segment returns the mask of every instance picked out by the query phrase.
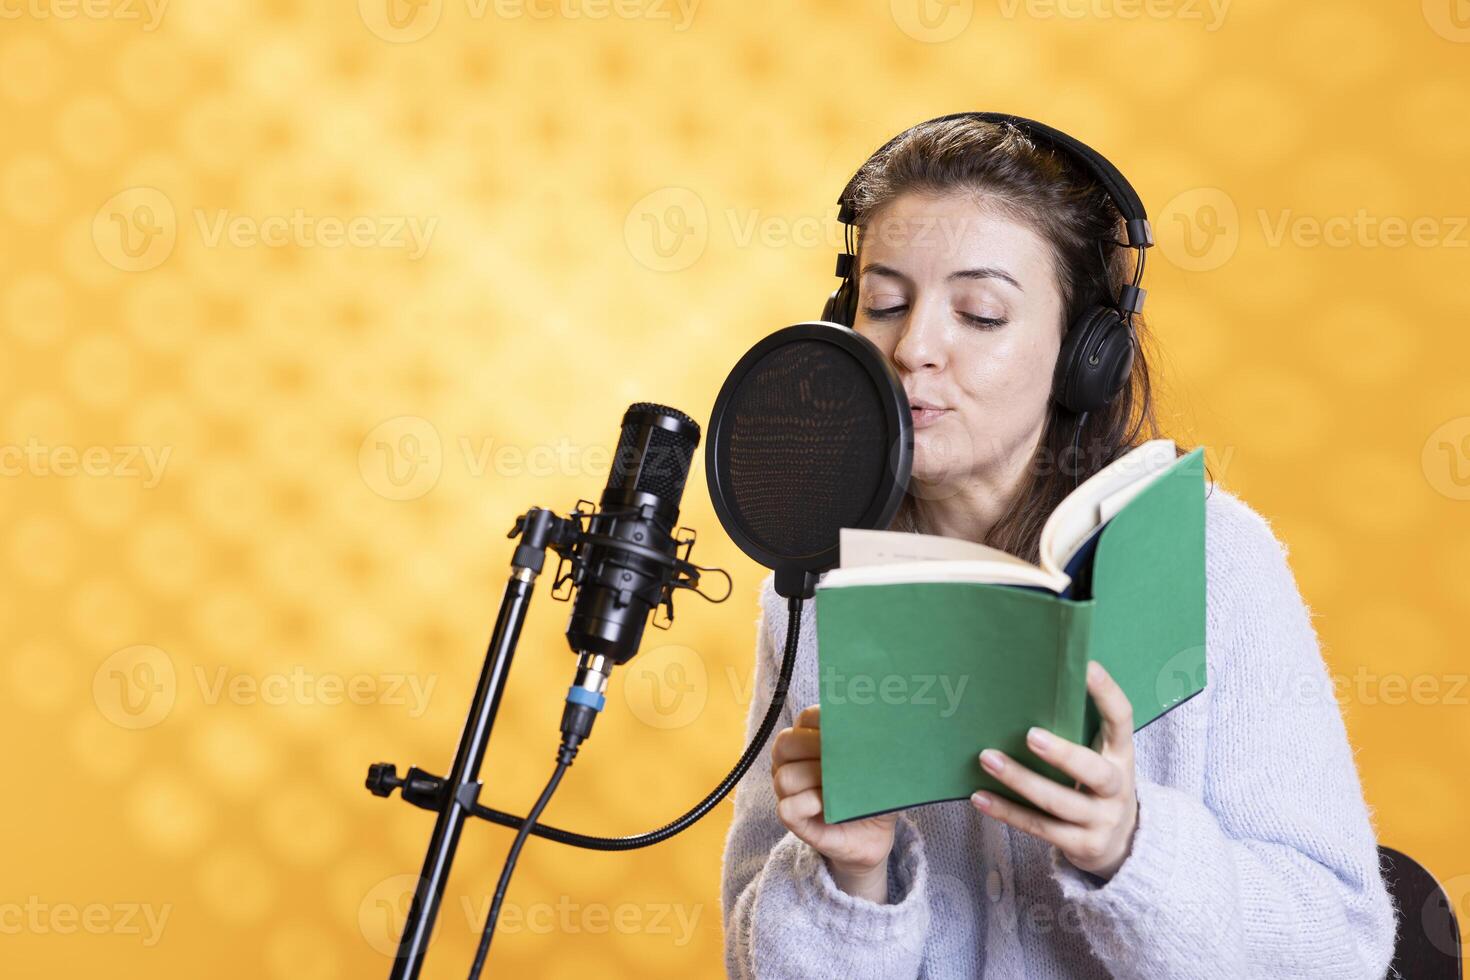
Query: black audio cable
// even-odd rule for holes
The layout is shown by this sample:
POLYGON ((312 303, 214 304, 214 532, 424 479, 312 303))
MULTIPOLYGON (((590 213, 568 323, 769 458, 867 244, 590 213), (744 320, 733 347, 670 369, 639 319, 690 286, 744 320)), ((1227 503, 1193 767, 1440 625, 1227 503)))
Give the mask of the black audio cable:
POLYGON ((505 862, 468 979, 479 980, 503 899, 517 859, 525 841, 531 834, 589 849, 616 851, 636 849, 663 841, 693 824, 721 802, 746 774, 774 730, 784 704, 793 670, 798 643, 803 599, 788 598, 789 619, 783 656, 770 706, 758 730, 734 768, 717 787, 692 809, 659 829, 640 835, 612 838, 589 836, 536 823, 603 707, 606 676, 584 663, 579 665, 578 680, 569 691, 562 721, 563 736, 554 772, 528 816, 521 818, 477 804, 473 814, 503 826, 519 828, 505 862))

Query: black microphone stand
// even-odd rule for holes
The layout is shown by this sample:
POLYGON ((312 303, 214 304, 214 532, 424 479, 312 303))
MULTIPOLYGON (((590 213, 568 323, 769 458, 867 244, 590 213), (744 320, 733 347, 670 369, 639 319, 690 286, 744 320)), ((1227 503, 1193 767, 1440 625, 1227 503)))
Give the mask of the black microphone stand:
POLYGON ((483 668, 447 781, 413 767, 403 779, 397 777, 395 766, 381 762, 370 767, 366 786, 376 795, 385 797, 400 786, 404 800, 438 813, 390 976, 391 980, 418 980, 465 820, 477 810, 480 788, 480 770, 535 583, 549 546, 565 557, 582 536, 580 511, 565 519, 545 509, 535 508, 518 518, 508 537, 522 536, 512 558, 513 569, 504 594, 483 668))
POLYGON ((599 509, 581 499, 567 518, 537 507, 518 517, 507 538, 521 537, 481 674, 449 776, 444 778, 412 766, 401 779, 392 763, 370 765, 365 785, 376 796, 389 797, 397 788, 405 801, 437 815, 389 980, 418 980, 463 827, 470 816, 521 830, 509 854, 470 977, 479 977, 501 898, 521 844, 531 834, 562 843, 597 850, 620 851, 651 846, 677 834, 706 815, 735 788, 764 747, 779 718, 794 666, 802 600, 790 598, 787 643, 771 703, 760 727, 729 774, 693 808, 654 831, 625 837, 594 836, 538 824, 540 810, 589 733, 602 705, 610 668, 622 660, 611 646, 605 654, 583 646, 596 640, 567 634, 578 657, 575 681, 567 692, 556 774, 529 816, 521 818, 480 804, 480 770, 534 585, 549 546, 561 557, 551 597, 565 601, 589 579, 601 579, 610 568, 626 580, 634 558, 662 567, 656 606, 668 613, 664 624, 654 615, 653 626, 666 630, 673 622, 672 590, 687 588, 715 603, 729 598, 712 599, 698 588, 703 567, 689 562, 696 535, 686 527, 655 548, 645 539, 657 505, 649 501, 599 509), (630 531, 599 529, 593 522, 598 517, 638 517, 630 531), (621 557, 588 561, 587 547, 611 548, 621 557))

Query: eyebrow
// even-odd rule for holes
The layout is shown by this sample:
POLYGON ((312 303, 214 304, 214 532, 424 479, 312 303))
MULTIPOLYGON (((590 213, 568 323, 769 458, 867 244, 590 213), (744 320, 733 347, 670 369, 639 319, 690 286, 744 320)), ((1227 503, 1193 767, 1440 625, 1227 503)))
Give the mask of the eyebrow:
MULTIPOLYGON (((989 278, 996 278, 1009 283, 1018 290, 1025 291, 1018 281, 1004 270, 993 267, 981 267, 972 269, 958 270, 949 274, 946 279, 950 281, 967 279, 974 280, 989 278)), ((871 263, 864 266, 862 274, 872 274, 909 281, 908 277, 894 268, 877 263, 871 263)))

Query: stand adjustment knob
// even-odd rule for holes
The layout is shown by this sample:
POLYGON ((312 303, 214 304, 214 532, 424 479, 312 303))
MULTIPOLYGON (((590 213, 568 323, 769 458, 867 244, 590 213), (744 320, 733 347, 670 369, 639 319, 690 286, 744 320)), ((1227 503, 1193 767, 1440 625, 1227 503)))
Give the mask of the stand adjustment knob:
POLYGON ((398 778, 395 765, 390 763, 377 763, 370 765, 366 781, 366 787, 376 796, 385 798, 391 795, 393 791, 403 785, 403 780, 398 778))

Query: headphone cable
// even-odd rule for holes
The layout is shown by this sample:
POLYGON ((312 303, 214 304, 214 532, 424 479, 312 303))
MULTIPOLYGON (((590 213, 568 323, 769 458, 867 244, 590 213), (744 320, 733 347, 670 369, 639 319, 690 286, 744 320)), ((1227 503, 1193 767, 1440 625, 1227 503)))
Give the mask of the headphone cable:
POLYGON ((1080 439, 1083 427, 1090 412, 1082 411, 1079 416, 1076 426, 1073 445, 1074 487, 1074 491, 1080 485, 1082 469, 1080 453, 1080 439))

